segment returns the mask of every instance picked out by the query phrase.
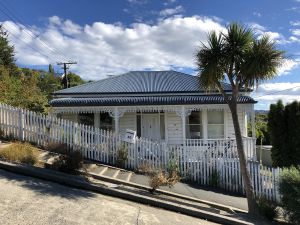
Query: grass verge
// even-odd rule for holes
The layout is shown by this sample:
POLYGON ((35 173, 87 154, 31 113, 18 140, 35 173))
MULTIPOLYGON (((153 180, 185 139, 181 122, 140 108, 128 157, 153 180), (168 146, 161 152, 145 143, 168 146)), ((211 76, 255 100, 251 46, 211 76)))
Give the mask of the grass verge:
POLYGON ((15 162, 24 163, 32 165, 36 164, 38 161, 39 150, 35 147, 29 144, 30 143, 25 143, 15 142, 17 143, 13 143, 6 147, 2 149, 0 149, 0 159, 5 160, 11 162, 15 162))

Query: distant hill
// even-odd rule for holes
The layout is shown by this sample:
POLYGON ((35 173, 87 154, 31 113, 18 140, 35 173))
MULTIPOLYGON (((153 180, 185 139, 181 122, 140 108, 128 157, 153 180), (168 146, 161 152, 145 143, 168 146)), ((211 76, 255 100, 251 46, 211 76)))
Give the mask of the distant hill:
POLYGON ((258 114, 268 114, 269 112, 269 110, 255 110, 255 113, 258 114))

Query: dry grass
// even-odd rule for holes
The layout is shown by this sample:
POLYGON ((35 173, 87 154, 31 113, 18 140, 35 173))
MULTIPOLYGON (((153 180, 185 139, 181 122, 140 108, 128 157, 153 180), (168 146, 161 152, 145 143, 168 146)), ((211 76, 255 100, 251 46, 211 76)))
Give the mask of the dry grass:
POLYGON ((166 172, 159 170, 157 171, 152 173, 152 174, 150 177, 149 184, 152 189, 151 192, 153 192, 158 188, 161 186, 169 186, 170 188, 174 186, 176 183, 180 181, 180 176, 176 171, 166 172))
POLYGON ((161 186, 163 186, 167 185, 167 181, 168 181, 166 176, 164 172, 160 171, 158 171, 154 173, 151 177, 149 183, 150 187, 152 188, 152 192, 154 191, 161 186))
POLYGON ((149 163, 144 163, 140 165, 139 165, 137 169, 137 172, 141 174, 148 175, 152 175, 154 172, 153 168, 151 167, 149 163))
POLYGON ((48 143, 45 147, 45 150, 56 153, 61 154, 67 154, 69 151, 69 146, 68 148, 67 144, 55 143, 56 142, 52 142, 48 143))
POLYGON ((38 161, 39 149, 33 146, 28 143, 24 143, 16 142, 0 150, 0 158, 7 161, 14 162, 24 163, 33 165, 37 163, 38 161))

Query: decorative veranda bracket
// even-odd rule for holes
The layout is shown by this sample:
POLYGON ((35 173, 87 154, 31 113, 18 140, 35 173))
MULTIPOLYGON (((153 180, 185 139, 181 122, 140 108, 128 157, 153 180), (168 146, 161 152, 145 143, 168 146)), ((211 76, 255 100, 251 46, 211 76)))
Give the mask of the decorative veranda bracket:
MULTIPOLYGON (((158 105, 140 106, 136 105, 128 106, 97 106, 75 107, 53 107, 53 114, 64 113, 71 113, 75 114, 84 113, 96 113, 107 112, 114 116, 115 112, 115 108, 117 107, 119 112, 119 116, 127 112, 175 112, 180 117, 182 113, 182 107, 186 108, 184 114, 187 116, 191 111, 214 110, 229 110, 228 106, 224 104, 201 105, 197 105, 158 105)), ((239 104, 238 108, 250 113, 253 109, 251 104, 239 104)))

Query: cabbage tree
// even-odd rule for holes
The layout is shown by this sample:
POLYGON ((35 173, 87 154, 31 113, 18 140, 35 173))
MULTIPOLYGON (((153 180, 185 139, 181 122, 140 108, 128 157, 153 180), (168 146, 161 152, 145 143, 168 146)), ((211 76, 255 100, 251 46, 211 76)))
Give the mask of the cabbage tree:
POLYGON ((243 178, 248 204, 249 213, 254 214, 258 214, 253 187, 250 177, 249 171, 247 170, 246 161, 240 126, 238 118, 237 107, 238 97, 241 90, 245 91, 249 91, 259 84, 259 82, 273 78, 276 74, 278 68, 281 64, 283 59, 283 51, 278 50, 274 42, 267 36, 257 37, 252 29, 237 23, 233 23, 228 26, 226 31, 218 33, 214 32, 209 33, 207 44, 202 43, 200 48, 196 54, 196 60, 198 68, 198 74, 200 82, 207 90, 218 90, 223 96, 225 101, 228 105, 232 115, 233 123, 234 127, 241 172, 243 178), (222 85, 223 82, 227 82, 231 85, 232 93, 225 92, 222 85))

